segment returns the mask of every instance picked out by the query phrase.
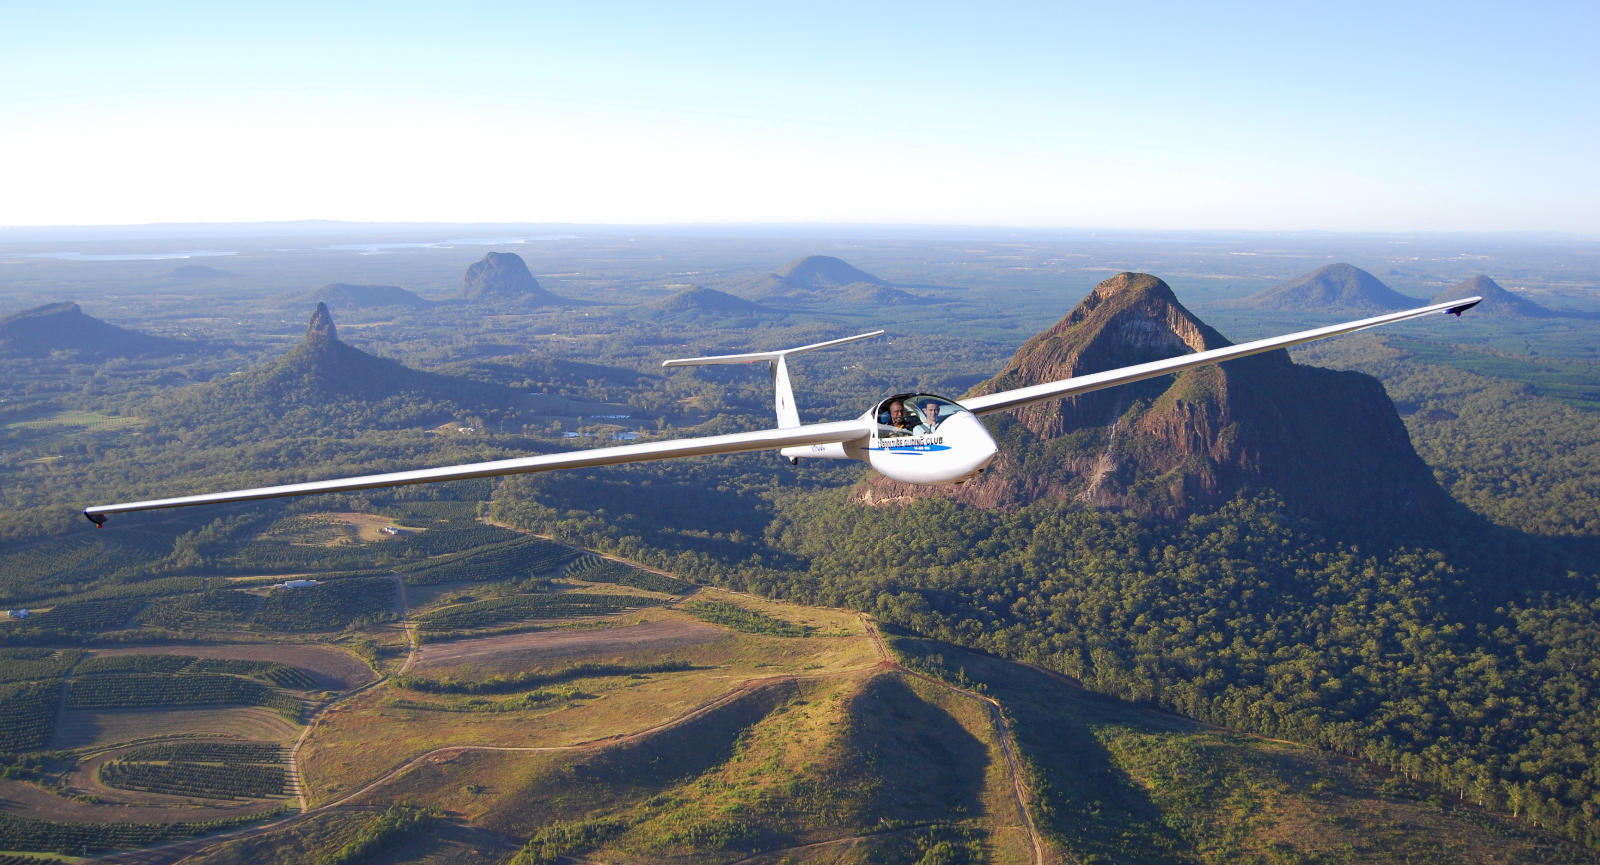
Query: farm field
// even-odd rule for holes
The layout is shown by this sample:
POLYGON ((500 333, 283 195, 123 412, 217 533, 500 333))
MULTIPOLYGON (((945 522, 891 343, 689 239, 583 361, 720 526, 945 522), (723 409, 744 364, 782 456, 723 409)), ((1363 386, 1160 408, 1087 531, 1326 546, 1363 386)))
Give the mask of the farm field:
POLYGON ((284 663, 313 673, 323 686, 342 690, 363 686, 377 677, 367 664, 349 652, 333 646, 277 643, 256 643, 252 644, 197 644, 123 647, 96 649, 93 656, 142 655, 188 655, 210 658, 284 663))
POLYGON ((301 728, 271 708, 252 706, 248 707, 229 707, 84 710, 66 711, 50 745, 53 750, 61 750, 105 746, 178 734, 224 736, 263 741, 293 742, 301 728))

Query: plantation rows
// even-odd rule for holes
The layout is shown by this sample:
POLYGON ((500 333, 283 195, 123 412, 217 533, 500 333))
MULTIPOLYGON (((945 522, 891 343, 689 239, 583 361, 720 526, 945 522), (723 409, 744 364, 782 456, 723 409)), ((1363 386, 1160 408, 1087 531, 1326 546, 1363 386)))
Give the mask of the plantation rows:
POLYGON ((133 597, 129 598, 107 598, 91 600, 63 602, 49 610, 19 622, 30 629, 48 629, 73 632, 88 632, 121 628, 136 613, 149 602, 144 598, 133 597))
POLYGON ((417 527, 429 527, 438 525, 440 520, 447 520, 453 523, 475 521, 477 514, 477 503, 472 501, 423 501, 399 503, 378 509, 379 514, 393 518, 402 525, 417 527))
POLYGON ((351 570, 370 566, 370 557, 366 547, 333 547, 303 546, 285 543, 264 541, 246 544, 236 548, 220 564, 227 569, 240 573, 299 573, 311 571, 351 570))
POLYGON ((277 763, 283 759, 283 749, 279 744, 259 742, 198 743, 180 742, 145 746, 128 752, 119 759, 130 762, 175 761, 237 763, 277 763))
POLYGON ((245 620, 262 600, 257 596, 237 590, 217 590, 195 595, 157 601, 151 604, 141 616, 141 621, 166 628, 181 629, 220 623, 235 623, 245 620))
POLYGON ((85 653, 78 649, 58 650, 39 648, 0 649, 0 683, 60 679, 85 653))
POLYGON ((251 625, 259 629, 278 631, 328 630, 347 627, 353 623, 393 620, 398 588, 389 577, 366 577, 322 581, 316 586, 273 590, 263 602, 251 625))
POLYGON ((54 540, 0 555, 0 598, 10 604, 61 593, 47 589, 86 584, 114 575, 128 575, 170 554, 173 547, 173 537, 161 534, 136 531, 121 531, 112 533, 97 533, 54 540))
POLYGON ((535 618, 565 618, 614 614, 633 608, 658 605, 662 601, 640 596, 606 595, 580 593, 521 595, 490 599, 448 608, 419 616, 416 623, 425 632, 464 630, 491 627, 505 623, 535 618))
MULTIPOLYGON (((0 686, 0 753, 8 752, 13 753, 40 749, 46 746, 53 735, 61 689, 60 682, 42 684, 0 686)), ((0 849, 19 849, 5 847, 0 843, 0 849)))
POLYGON ((705 621, 720 625, 740 632, 770 636, 791 637, 804 637, 808 632, 803 628, 732 604, 717 602, 692 602, 683 605, 682 609, 705 621))
POLYGON ((125 708, 160 706, 216 705, 259 705, 274 709, 298 721, 302 706, 293 697, 257 682, 234 676, 214 674, 190 674, 170 675, 136 673, 125 675, 83 677, 75 680, 68 693, 68 709, 125 708))
POLYGON ((521 537, 469 552, 458 553, 403 568, 407 571, 406 582, 411 585, 432 585, 456 582, 491 582, 518 581, 556 568, 578 554, 568 547, 538 538, 521 537))
POLYGON ((507 529, 474 521, 443 524, 435 522, 427 525, 426 531, 408 534, 396 540, 385 542, 379 551, 383 554, 412 558, 440 556, 516 539, 519 534, 507 529))
POLYGON ((39 857, 8 854, 0 854, 0 865, 59 865, 63 860, 39 857))
POLYGON ((569 565, 565 573, 569 577, 590 582, 613 583, 653 591, 671 594, 681 594, 692 588, 691 584, 667 576, 654 573, 596 556, 583 556, 569 565))
POLYGON ((69 600, 80 601, 113 598, 151 598, 160 596, 184 594, 203 591, 205 587, 205 579, 200 577, 166 577, 136 582, 127 582, 104 585, 86 592, 76 594, 69 600))
POLYGON ((316 687, 316 680, 303 670, 277 662, 229 659, 212 659, 178 655, 115 655, 93 657, 79 665, 75 672, 79 675, 114 673, 218 673, 257 678, 282 687, 301 689, 316 687))
POLYGON ((57 852, 68 855, 91 854, 113 849, 138 848, 259 821, 276 815, 286 809, 281 808, 270 812, 202 822, 140 823, 79 823, 44 821, 0 812, 0 850, 57 852))
POLYGON ((284 794, 286 776, 283 767, 243 764, 219 765, 183 762, 161 763, 116 762, 104 763, 97 772, 100 781, 111 787, 155 793, 216 799, 257 798, 284 794))

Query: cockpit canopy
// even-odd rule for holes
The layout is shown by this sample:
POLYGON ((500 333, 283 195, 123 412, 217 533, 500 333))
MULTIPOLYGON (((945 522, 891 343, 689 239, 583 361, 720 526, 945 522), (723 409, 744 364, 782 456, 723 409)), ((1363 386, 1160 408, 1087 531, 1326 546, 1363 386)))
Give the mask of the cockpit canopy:
POLYGON ((933 432, 946 418, 967 411, 950 399, 931 394, 908 393, 891 396, 878 405, 876 412, 880 436, 893 435, 919 435, 933 432))

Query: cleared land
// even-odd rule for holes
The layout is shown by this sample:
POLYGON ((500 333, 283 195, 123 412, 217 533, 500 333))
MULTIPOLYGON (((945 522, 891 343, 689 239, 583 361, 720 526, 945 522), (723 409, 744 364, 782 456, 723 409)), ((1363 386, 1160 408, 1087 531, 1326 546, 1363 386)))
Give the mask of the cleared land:
POLYGON ((177 822, 212 820, 268 811, 282 804, 281 800, 242 800, 236 802, 143 794, 137 799, 114 798, 100 794, 102 787, 95 786, 95 795, 108 801, 103 804, 81 802, 54 794, 37 786, 21 782, 0 780, 0 811, 41 820, 81 822, 177 822))
POLYGON ((690 645, 714 642, 729 636, 723 629, 674 617, 606 628, 535 632, 469 639, 425 645, 421 650, 415 671, 466 664, 492 664, 497 668, 542 658, 574 656, 597 652, 628 652, 659 651, 690 645))
POLYGON ((276 643, 252 644, 199 644, 121 647, 95 650, 95 656, 136 654, 157 655, 188 655, 211 658, 277 662, 300 668, 313 674, 324 688, 343 690, 358 687, 374 681, 377 677, 366 663, 348 652, 331 646, 276 643))
POLYGON ((261 741, 294 742, 302 729, 274 710, 261 707, 207 708, 185 709, 135 709, 65 712, 50 747, 59 750, 105 746, 179 734, 221 736, 261 741))

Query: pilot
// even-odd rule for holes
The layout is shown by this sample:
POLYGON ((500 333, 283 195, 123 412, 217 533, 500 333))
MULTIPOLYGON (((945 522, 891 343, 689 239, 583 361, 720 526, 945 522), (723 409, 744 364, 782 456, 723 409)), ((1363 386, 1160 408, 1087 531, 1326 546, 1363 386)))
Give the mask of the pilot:
POLYGON ((933 432, 938 423, 940 406, 936 400, 926 400, 920 406, 920 421, 912 430, 913 434, 921 435, 933 432))
POLYGON ((891 402, 889 406, 887 424, 893 427, 904 430, 910 430, 915 424, 915 419, 907 410, 902 401, 897 399, 891 402))

